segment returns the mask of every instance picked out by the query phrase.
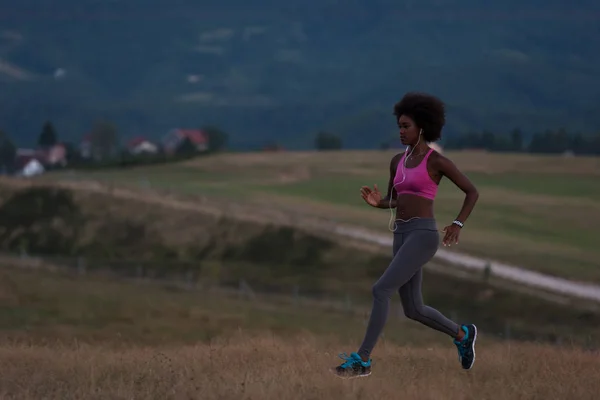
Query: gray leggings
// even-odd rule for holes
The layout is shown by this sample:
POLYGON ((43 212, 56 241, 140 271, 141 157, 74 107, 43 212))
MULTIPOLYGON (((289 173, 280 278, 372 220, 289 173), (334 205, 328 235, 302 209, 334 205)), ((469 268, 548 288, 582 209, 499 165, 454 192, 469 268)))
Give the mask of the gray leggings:
POLYGON ((396 290, 398 290, 405 315, 407 317, 448 335, 454 337, 458 334, 459 326, 436 310, 424 305, 421 292, 422 278, 422 268, 436 253, 439 243, 439 236, 435 220, 431 218, 420 218, 406 222, 396 221, 396 228, 394 232, 393 249, 394 256, 390 264, 378 281, 372 286, 373 304, 370 318, 364 340, 358 351, 359 356, 368 358, 378 339, 384 327, 388 317, 390 299, 396 290))

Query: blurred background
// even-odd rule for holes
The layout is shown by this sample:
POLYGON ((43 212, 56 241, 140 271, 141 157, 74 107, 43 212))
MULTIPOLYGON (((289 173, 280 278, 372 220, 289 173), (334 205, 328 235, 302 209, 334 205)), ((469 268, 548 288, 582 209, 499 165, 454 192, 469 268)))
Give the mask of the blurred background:
MULTIPOLYGON (((447 104, 447 124, 436 149, 450 158, 478 187, 481 198, 461 234, 460 245, 441 249, 425 268, 424 301, 459 322, 473 322, 499 350, 525 343, 595 352, 600 342, 600 255, 597 228, 600 218, 600 56, 599 3, 589 0, 486 3, 454 0, 400 1, 377 0, 285 2, 194 1, 0 0, 0 340, 5 356, 34 363, 10 345, 61 346, 83 343, 100 348, 148 346, 204 345, 241 333, 289 338, 302 333, 322 342, 357 346, 362 338, 371 306, 371 287, 391 261, 390 211, 369 208, 358 195, 360 186, 387 186, 390 159, 402 150, 392 107, 407 91, 424 91, 441 97, 447 104)), ((448 346, 448 338, 405 318, 397 297, 382 342, 419 348, 448 346)), ((444 179, 434 210, 440 229, 456 218, 465 195, 444 179)), ((8 396, 24 395, 14 383, 28 378, 27 367, 17 365, 0 385, 8 396)), ((39 376, 40 396, 52 389, 50 369, 39 376)), ((68 378, 72 393, 91 394, 68 378)), ((545 384, 571 381, 545 377, 545 384)))

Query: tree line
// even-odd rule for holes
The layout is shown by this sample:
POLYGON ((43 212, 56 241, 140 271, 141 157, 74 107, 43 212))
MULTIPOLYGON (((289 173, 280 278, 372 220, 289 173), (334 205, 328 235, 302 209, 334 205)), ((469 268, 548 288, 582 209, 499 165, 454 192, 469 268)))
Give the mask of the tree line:
MULTIPOLYGON (((43 125, 34 148, 39 149, 48 149, 59 144, 64 145, 66 152, 66 163, 72 167, 95 167, 118 165, 150 163, 168 161, 162 148, 159 144, 157 154, 151 155, 146 154, 138 155, 133 155, 121 144, 119 131, 115 125, 109 121, 99 120, 94 123, 87 139, 89 146, 89 157, 83 156, 79 146, 70 141, 61 141, 58 133, 51 121, 46 121, 43 125)), ((10 174, 16 172, 17 148, 10 136, 0 129, 0 173, 10 174)), ((208 136, 208 148, 205 153, 212 153, 221 151, 227 148, 229 138, 228 134, 217 127, 211 126, 205 126, 200 129, 208 136)), ((198 154, 197 148, 187 137, 179 146, 175 155, 167 158, 173 160, 198 154)))
MULTIPOLYGON (((593 135, 576 132, 569 132, 565 129, 549 130, 528 135, 517 128, 507 133, 493 133, 488 130, 451 135, 443 139, 441 143, 444 148, 449 150, 478 149, 494 152, 520 152, 554 154, 570 153, 578 155, 600 155, 600 133, 593 135)), ((92 127, 89 138, 91 159, 83 160, 76 146, 72 143, 59 141, 58 133, 49 120, 43 126, 37 141, 37 148, 49 148, 60 142, 66 147, 67 163, 73 166, 82 165, 88 167, 112 165, 124 165, 167 161, 163 153, 152 157, 146 156, 133 156, 119 146, 119 130, 109 121, 98 121, 92 127)), ((8 135, 0 130, 0 173, 9 173, 13 171, 17 148, 8 135)), ((325 131, 318 131, 314 138, 313 147, 318 150, 339 150, 343 148, 343 139, 341 135, 325 131)), ((216 127, 202 127, 209 137, 209 153, 224 150, 228 144, 228 135, 216 127)), ((171 157, 170 160, 191 156, 196 153, 193 145, 184 140, 175 157, 171 157)), ((397 137, 379 144, 380 149, 387 149, 399 141, 397 137)))
MULTIPOLYGON (((552 154, 572 153, 578 155, 600 155, 600 133, 595 135, 583 134, 579 132, 572 133, 563 128, 554 131, 548 130, 530 135, 525 134, 517 127, 507 134, 503 133, 495 133, 485 130, 481 132, 469 132, 461 134, 453 134, 441 141, 442 146, 446 149, 451 150, 478 149, 493 152, 518 152, 552 154)), ((341 135, 321 131, 315 136, 314 145, 317 150, 338 150, 343 148, 343 141, 341 135)), ((398 143, 398 138, 395 137, 380 143, 379 147, 384 150, 392 147, 394 143, 398 143)))
POLYGON ((527 136, 519 129, 514 129, 508 134, 493 133, 489 131, 471 132, 452 136, 443 142, 445 149, 481 149, 494 152, 521 152, 551 154, 560 154, 569 152, 580 155, 600 155, 600 133, 595 135, 583 134, 579 132, 568 132, 564 127, 554 131, 548 130, 527 136))

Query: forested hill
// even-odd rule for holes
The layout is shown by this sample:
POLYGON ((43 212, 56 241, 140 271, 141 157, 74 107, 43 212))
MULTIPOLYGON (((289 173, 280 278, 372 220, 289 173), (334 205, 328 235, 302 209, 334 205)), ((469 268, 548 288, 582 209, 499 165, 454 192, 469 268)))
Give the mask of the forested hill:
POLYGON ((20 143, 32 141, 39 133, 44 119, 51 118, 61 136, 77 140, 98 117, 116 122, 122 136, 138 135, 161 136, 168 128, 217 124, 230 133, 233 143, 259 145, 274 139, 287 146, 311 146, 316 130, 325 129, 341 134, 347 147, 375 147, 396 130, 391 108, 406 90, 422 90, 437 94, 449 103, 448 136, 457 131, 488 129, 507 133, 516 126, 527 132, 564 127, 569 130, 600 131, 600 22, 600 1, 547 0, 482 2, 477 0, 290 0, 286 1, 104 0, 0 0, 0 127, 20 143))

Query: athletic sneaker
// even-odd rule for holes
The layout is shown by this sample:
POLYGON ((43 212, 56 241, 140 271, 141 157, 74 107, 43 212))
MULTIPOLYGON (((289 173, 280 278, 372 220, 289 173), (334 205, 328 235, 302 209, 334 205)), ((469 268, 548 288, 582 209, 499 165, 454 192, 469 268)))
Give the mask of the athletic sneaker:
POLYGON ((461 328, 465 331, 465 335, 461 341, 455 340, 453 341, 456 346, 458 351, 459 359, 463 369, 467 370, 471 369, 474 363, 475 359, 475 345, 477 334, 477 330, 475 325, 471 324, 467 325, 462 325, 461 328))
POLYGON ((339 357, 346 361, 332 371, 337 375, 342 378, 348 378, 365 377, 371 375, 371 359, 366 362, 362 361, 361 357, 355 352, 349 356, 345 353, 340 354, 339 357))

